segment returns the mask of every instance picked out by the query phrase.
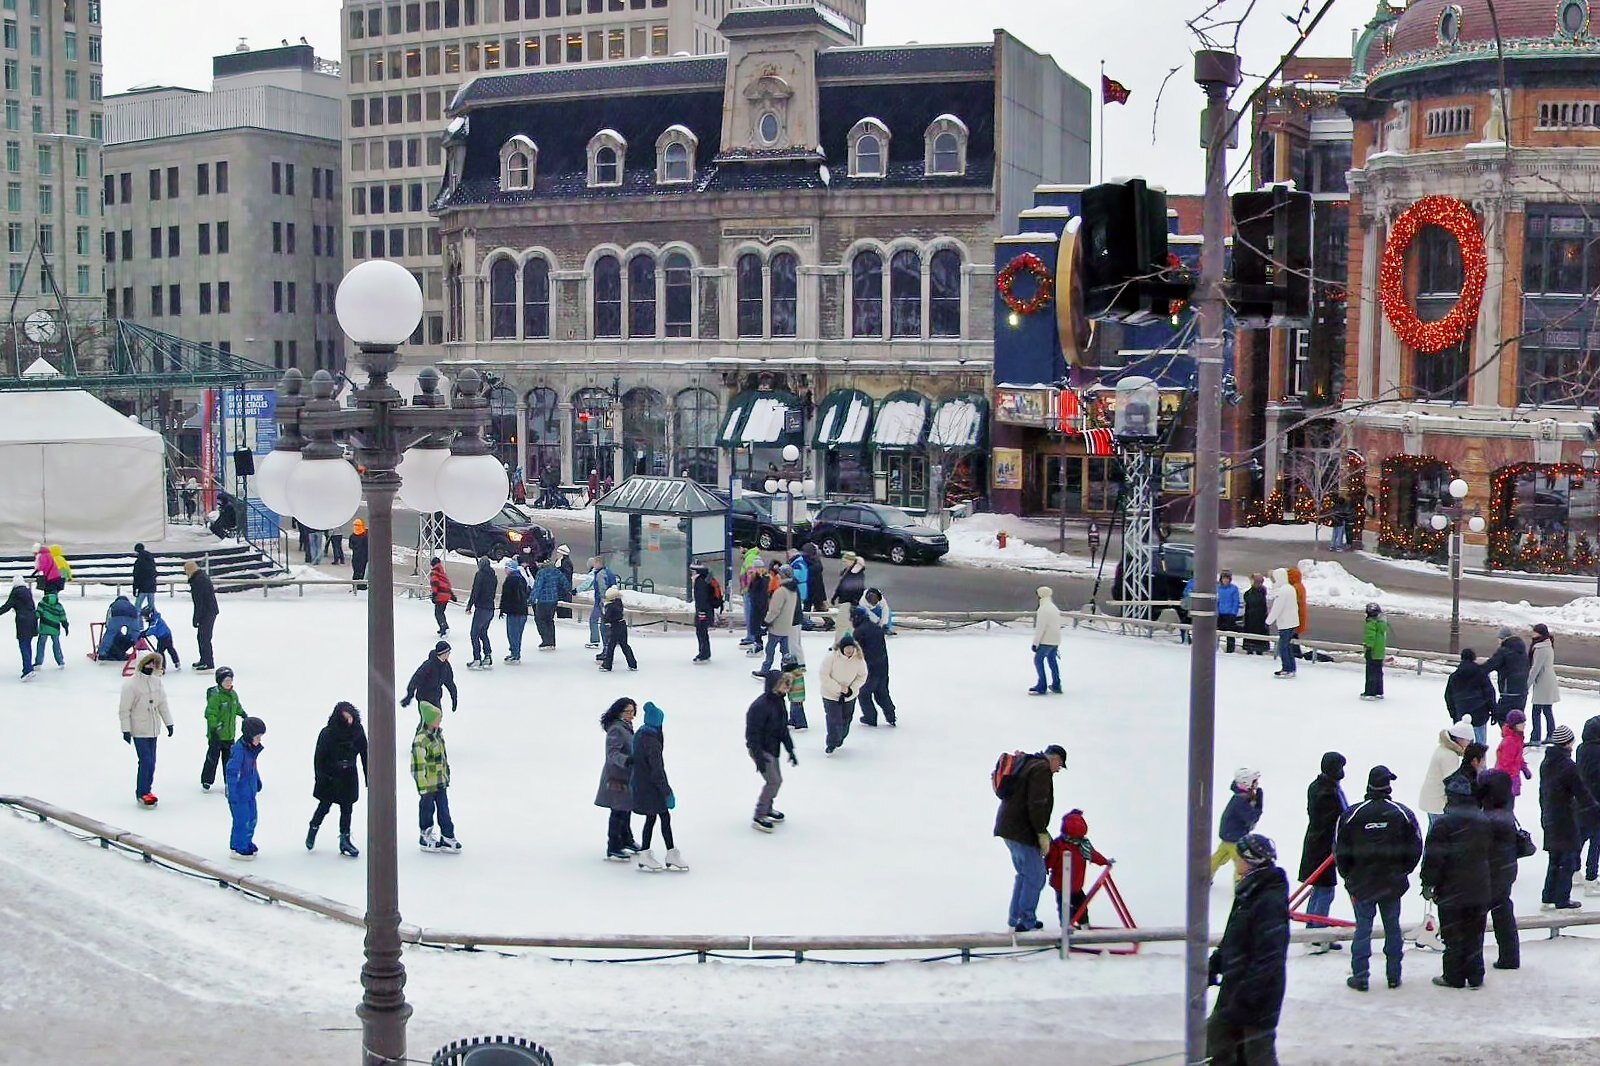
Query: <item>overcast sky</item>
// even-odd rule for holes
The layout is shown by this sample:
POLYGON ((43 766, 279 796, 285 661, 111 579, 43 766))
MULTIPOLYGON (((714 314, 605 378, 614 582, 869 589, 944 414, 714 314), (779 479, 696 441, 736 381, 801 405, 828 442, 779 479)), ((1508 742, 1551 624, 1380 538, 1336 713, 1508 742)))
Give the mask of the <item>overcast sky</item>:
MULTIPOLYGON (((874 44, 987 40, 996 27, 1005 29, 1031 47, 1051 54, 1066 71, 1097 91, 1101 60, 1108 74, 1133 91, 1127 106, 1107 105, 1106 176, 1142 175, 1174 192, 1199 191, 1202 163, 1197 143, 1201 95, 1191 78, 1194 38, 1183 23, 1215 2, 1204 0, 867 0, 867 43, 874 44), (1168 84, 1158 116, 1154 105, 1163 79, 1172 67, 1180 68, 1168 84)), ((338 56, 340 4, 335 0, 272 0, 269 4, 237 0, 112 0, 105 4, 105 59, 107 92, 151 82, 208 87, 211 55, 232 50, 241 36, 258 48, 305 36, 321 56, 338 56)), ((1296 0, 1257 0, 1239 43, 1245 72, 1264 77, 1298 34, 1288 19, 1302 11, 1296 0)), ((1348 56, 1352 29, 1366 24, 1375 5, 1369 0, 1338 0, 1300 54, 1348 56)), ((1220 13, 1243 12, 1251 0, 1220 0, 1220 13)))

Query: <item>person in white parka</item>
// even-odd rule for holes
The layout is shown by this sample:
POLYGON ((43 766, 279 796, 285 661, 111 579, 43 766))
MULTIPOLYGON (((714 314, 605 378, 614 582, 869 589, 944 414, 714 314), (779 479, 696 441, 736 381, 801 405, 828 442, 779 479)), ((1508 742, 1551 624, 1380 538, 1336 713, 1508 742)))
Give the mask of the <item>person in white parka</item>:
POLYGON ((1429 830, 1445 809, 1445 779, 1461 767, 1462 755, 1466 747, 1473 739, 1473 731, 1469 720, 1462 719, 1441 732, 1424 777, 1419 795, 1418 809, 1427 815, 1429 830))
POLYGON ((135 671, 122 685, 119 702, 119 721, 124 741, 133 745, 137 753, 136 798, 145 809, 155 807, 157 799, 152 792, 157 740, 163 725, 169 738, 173 732, 173 721, 162 681, 164 658, 159 653, 148 652, 138 660, 135 671))
POLYGON ((1273 586, 1269 595, 1267 622, 1269 626, 1277 628, 1277 647, 1281 668, 1273 675, 1280 678, 1293 678, 1296 672, 1293 644, 1300 625, 1299 607, 1296 589, 1290 583, 1287 568, 1277 568, 1272 573, 1273 586))
POLYGON ((1540 623, 1532 626, 1533 640, 1530 650, 1529 688, 1532 726, 1528 747, 1541 747, 1556 729, 1552 706, 1560 700, 1559 684, 1555 668, 1554 642, 1546 624, 1540 623))
POLYGON ((1048 690, 1059 695, 1062 691, 1058 654, 1062 619, 1061 612, 1054 603, 1052 588, 1040 585, 1036 590, 1038 599, 1032 645, 1033 657, 1037 675, 1036 685, 1028 691, 1032 694, 1041 695, 1046 693, 1046 664, 1049 665, 1052 682, 1048 690))

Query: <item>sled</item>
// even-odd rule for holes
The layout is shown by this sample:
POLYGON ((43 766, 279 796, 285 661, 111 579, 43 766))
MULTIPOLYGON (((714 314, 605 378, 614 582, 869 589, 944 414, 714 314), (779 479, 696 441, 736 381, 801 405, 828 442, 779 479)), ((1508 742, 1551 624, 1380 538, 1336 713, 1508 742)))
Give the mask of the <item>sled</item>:
POLYGON ((1353 928, 1355 924, 1352 920, 1310 914, 1300 911, 1299 907, 1308 900, 1314 887, 1312 883, 1333 865, 1334 857, 1330 854, 1305 881, 1301 882, 1288 901, 1290 921, 1298 921, 1315 928, 1353 928))
POLYGON ((1137 955, 1141 947, 1137 941, 1125 947, 1101 946, 1076 946, 1071 943, 1075 923, 1086 916, 1090 903, 1104 890, 1121 924, 1117 926, 1085 927, 1092 930, 1105 929, 1119 929, 1132 930, 1138 928, 1124 899, 1112 877, 1112 868, 1107 865, 1086 894, 1083 902, 1075 912, 1067 914, 1067 903, 1063 904, 1061 917, 1062 923, 1061 956, 1066 959, 1068 951, 1088 954, 1137 955))
POLYGON ((122 669, 122 676, 130 677, 135 673, 137 661, 142 654, 156 651, 144 636, 140 636, 130 650, 122 669))

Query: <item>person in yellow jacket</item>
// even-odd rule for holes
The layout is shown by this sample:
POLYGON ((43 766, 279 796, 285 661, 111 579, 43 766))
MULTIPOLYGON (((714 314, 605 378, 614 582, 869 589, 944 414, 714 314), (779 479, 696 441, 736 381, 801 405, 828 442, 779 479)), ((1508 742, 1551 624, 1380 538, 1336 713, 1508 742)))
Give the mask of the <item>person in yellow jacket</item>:
POLYGON ((455 828, 448 804, 447 790, 450 780, 450 770, 445 742, 442 733, 442 712, 438 706, 422 700, 419 704, 420 720, 412 744, 412 774, 420 796, 419 808, 420 846, 426 852, 458 853, 462 846, 455 838, 455 828))

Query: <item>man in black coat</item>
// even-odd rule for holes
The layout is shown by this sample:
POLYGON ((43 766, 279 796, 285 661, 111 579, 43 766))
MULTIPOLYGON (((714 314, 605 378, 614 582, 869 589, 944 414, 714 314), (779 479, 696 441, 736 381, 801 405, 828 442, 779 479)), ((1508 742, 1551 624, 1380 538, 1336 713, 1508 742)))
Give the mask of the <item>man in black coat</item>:
POLYGON ((453 669, 449 661, 451 647, 448 642, 440 640, 423 664, 419 666, 410 679, 404 696, 400 702, 402 707, 409 706, 413 698, 443 708, 442 694, 446 690, 450 693, 452 714, 458 709, 459 699, 453 676, 453 669))
POLYGON ((1580 846, 1587 840, 1587 860, 1585 866, 1585 894, 1591 896, 1600 895, 1600 714, 1586 719, 1581 732, 1581 741, 1576 748, 1575 761, 1580 780, 1596 804, 1589 809, 1589 817, 1579 823, 1580 846))
POLYGON ((765 621, 770 599, 769 573, 764 559, 751 568, 745 595, 748 602, 751 621, 752 639, 746 654, 753 655, 759 654, 764 650, 765 628, 765 621))
POLYGON ((868 678, 858 694, 862 725, 876 728, 878 708, 881 708, 887 725, 892 727, 897 724, 896 707, 889 693, 889 660, 883 631, 861 607, 854 607, 851 612, 854 637, 861 649, 868 671, 868 678))
POLYGON ((1206 1060, 1216 1066, 1250 1066, 1276 1063, 1275 1037, 1286 987, 1286 966, 1289 941, 1288 885, 1286 873, 1275 864, 1276 852, 1270 839, 1252 832, 1239 839, 1234 861, 1240 876, 1235 889, 1234 902, 1221 941, 1209 960, 1210 981, 1221 985, 1206 1029, 1206 1060))
POLYGON ((519 663, 523 634, 530 612, 530 587, 520 568, 513 559, 506 562, 506 575, 502 583, 499 604, 499 612, 504 619, 509 652, 504 661, 508 663, 519 663))
POLYGON ((798 762, 788 724, 788 715, 785 698, 789 688, 789 679, 781 670, 767 671, 763 679, 763 693, 748 707, 745 728, 745 739, 747 751, 764 782, 755 807, 752 823, 753 828, 770 833, 776 825, 785 821, 785 815, 773 809, 773 802, 782 785, 780 751, 787 749, 790 766, 797 766, 798 762))
POLYGON ((1454 775, 1445 782, 1446 809, 1428 833, 1420 877, 1424 899, 1433 899, 1438 907, 1440 936, 1444 942, 1443 973, 1432 980, 1435 985, 1456 988, 1481 986, 1484 978, 1483 948, 1485 923, 1492 899, 1491 876, 1491 828, 1479 805, 1473 783, 1454 775))
POLYGON ((185 561, 184 567, 188 580, 193 608, 193 626, 197 631, 199 659, 192 667, 198 671, 210 671, 215 669, 212 642, 214 626, 219 612, 215 590, 208 575, 201 571, 194 561, 185 561))
POLYGON ((1497 724, 1502 723, 1511 710, 1524 710, 1527 696, 1530 660, 1526 644, 1509 626, 1502 626, 1499 630, 1500 646, 1483 664, 1484 672, 1496 675, 1499 691, 1497 706, 1492 718, 1497 724))
POLYGON ((157 564, 154 555, 147 550, 145 544, 141 542, 134 545, 135 558, 132 570, 132 588, 135 606, 141 610, 147 605, 154 608, 157 588, 157 564))
MULTIPOLYGON (((358 519, 353 527, 349 547, 349 556, 352 569, 352 579, 357 582, 364 582, 369 560, 369 544, 367 528, 364 522, 358 519)), ((364 584, 357 586, 364 588, 364 584)))
POLYGON ((1050 745, 1044 751, 1025 757, 1003 787, 993 834, 1005 842, 1012 861, 1015 875, 1007 926, 1017 932, 1030 932, 1044 927, 1037 917, 1038 899, 1046 881, 1046 860, 1051 842, 1050 828, 1054 805, 1053 776, 1064 767, 1067 752, 1061 745, 1050 745))
MULTIPOLYGON (((1319 776, 1309 785, 1307 793, 1307 810, 1308 824, 1303 842, 1298 878, 1302 882, 1309 882, 1313 885, 1306 911, 1307 915, 1329 915, 1337 883, 1336 867, 1331 864, 1317 876, 1318 867, 1331 858, 1339 821, 1348 806, 1339 783, 1344 776, 1346 758, 1338 752, 1327 752, 1322 758, 1319 776)), ((1313 945, 1313 953, 1322 954, 1339 946, 1336 942, 1326 941, 1313 945)))
POLYGON ((1460 663, 1447 682, 1443 698, 1452 723, 1465 717, 1470 719, 1474 732, 1474 739, 1480 743, 1486 743, 1486 726, 1496 707, 1496 697, 1492 683, 1484 667, 1477 664, 1475 650, 1467 648, 1460 651, 1460 663))
POLYGON ((493 565, 487 557, 479 556, 466 607, 472 613, 469 633, 473 659, 467 665, 467 669, 492 668, 493 660, 489 632, 495 613, 496 605, 497 583, 493 570, 493 565))
POLYGON ((813 542, 807 541, 800 550, 806 564, 808 576, 807 596, 803 609, 814 612, 826 612, 826 607, 824 560, 817 545, 813 542))
POLYGON ((1368 991, 1372 927, 1376 916, 1382 917, 1387 984, 1392 989, 1401 984, 1404 935, 1400 922, 1400 903, 1410 886, 1408 878, 1421 858, 1423 847, 1418 821, 1409 809, 1391 799, 1392 782, 1398 778, 1387 766, 1379 765, 1370 769, 1365 800, 1349 809, 1339 823, 1334 850, 1338 874, 1343 877, 1355 914, 1355 934, 1352 946, 1352 972, 1346 983, 1352 990, 1368 991))
POLYGON ((1580 822, 1588 825, 1595 817, 1595 801, 1584 784, 1572 758, 1573 734, 1569 727, 1561 725, 1551 733, 1539 773, 1539 799, 1545 851, 1549 854, 1547 875, 1541 899, 1548 909, 1576 909, 1582 905, 1571 899, 1572 875, 1579 869, 1581 840, 1579 832, 1580 822))
POLYGON ((709 630, 714 621, 716 610, 720 607, 712 584, 710 572, 706 564, 697 562, 689 568, 693 577, 692 591, 694 614, 694 624, 698 651, 692 662, 701 663, 709 661, 711 657, 709 630))
POLYGON ((1518 969, 1520 964, 1520 946, 1514 908, 1510 894, 1518 873, 1521 839, 1513 808, 1512 780, 1508 774, 1499 770, 1486 770, 1479 779, 1478 794, 1490 832, 1490 897, 1489 916, 1493 926, 1498 950, 1494 969, 1518 969))

